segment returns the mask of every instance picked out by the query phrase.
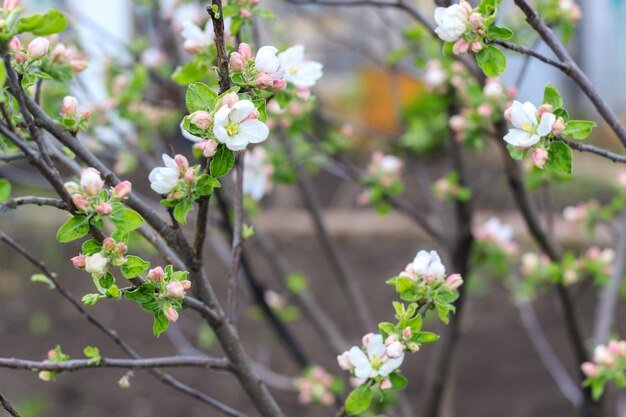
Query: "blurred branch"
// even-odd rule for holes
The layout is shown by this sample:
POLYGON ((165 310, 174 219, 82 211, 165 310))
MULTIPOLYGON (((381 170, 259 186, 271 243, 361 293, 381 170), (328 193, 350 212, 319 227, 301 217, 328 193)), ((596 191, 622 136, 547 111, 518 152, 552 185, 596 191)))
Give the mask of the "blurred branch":
POLYGON ((19 152, 15 152, 17 153, 6 154, 0 155, 0 161, 6 163, 15 161, 20 160, 27 159, 27 155, 25 153, 19 152))
POLYGON ((69 206, 63 201, 59 199, 31 196, 20 197, 12 198, 0 204, 0 212, 9 211, 7 210, 15 209, 23 205, 27 205, 48 206, 57 208, 63 210, 69 210, 69 206))
POLYGON ((597 147, 592 145, 588 145, 580 142, 557 137, 555 140, 563 142, 567 144, 571 148, 580 152, 586 152, 595 154, 612 161, 618 163, 626 163, 626 155, 622 155, 611 152, 602 148, 597 147))
POLYGON ((236 316, 237 294, 237 285, 239 269, 241 263, 243 239, 242 235, 243 231, 243 219, 244 215, 243 206, 243 182, 245 149, 235 157, 235 169, 234 204, 234 218, 231 236, 232 236, 232 244, 231 261, 229 277, 228 299, 227 304, 228 308, 227 315, 230 321, 234 321, 236 316))
POLYGON ((20 417, 20 415, 12 406, 6 397, 0 391, 0 403, 5 410, 13 417, 20 417))

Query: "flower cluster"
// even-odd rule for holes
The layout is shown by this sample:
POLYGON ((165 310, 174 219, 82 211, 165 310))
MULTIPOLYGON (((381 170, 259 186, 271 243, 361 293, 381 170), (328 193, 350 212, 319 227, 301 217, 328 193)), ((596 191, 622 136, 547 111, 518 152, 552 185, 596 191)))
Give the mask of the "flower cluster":
POLYGON ((600 345, 596 346, 593 352, 593 360, 585 363, 581 364, 581 369, 587 378, 584 383, 584 386, 591 387, 594 399, 598 399, 602 394, 607 383, 612 381, 620 388, 626 387, 626 341, 611 340, 607 345, 600 345))
POLYGON ((511 255, 516 253, 518 249, 517 245, 513 240, 513 230, 511 226, 502 222, 500 219, 493 217, 479 227, 475 228, 473 232, 475 239, 480 242, 488 243, 498 248, 507 254, 511 255))
POLYGON ((124 181, 109 190, 104 189, 104 182, 99 171, 94 168, 86 168, 81 171, 80 178, 80 184, 72 181, 64 183, 65 188, 71 195, 73 203, 79 212, 98 217, 108 217, 113 211, 114 204, 125 198, 131 193, 132 185, 129 181, 124 181))
POLYGON ((154 300, 167 319, 172 322, 176 322, 179 316, 180 304, 186 293, 191 287, 191 282, 186 279, 187 272, 174 272, 170 265, 164 269, 160 266, 149 270, 146 279, 153 287, 156 294, 154 300))
POLYGON ((384 200, 386 197, 390 197, 398 195, 403 191, 404 187, 402 180, 402 175, 403 161, 398 157, 391 155, 386 155, 380 151, 375 151, 372 155, 371 161, 367 168, 367 176, 363 179, 363 183, 366 189, 359 197, 360 204, 375 204, 381 212, 386 212, 388 209, 384 200))
MULTIPOLYGON (((203 52, 209 52, 209 48, 214 45, 214 28, 212 19, 208 19, 205 24, 203 29, 191 20, 188 19, 182 22, 182 29, 180 33, 184 40, 183 45, 183 49, 187 52, 193 55, 199 54, 203 52)), ((230 33, 231 19, 224 19, 225 33, 226 38, 230 39, 230 33)))
POLYGON ((87 110, 81 112, 77 112, 78 106, 78 100, 73 96, 65 96, 62 101, 62 105, 60 113, 60 124, 64 126, 69 132, 76 133, 79 129, 86 130, 88 126, 87 123, 91 115, 91 111, 87 110))
MULTIPOLYGON (((61 363, 66 362, 70 359, 69 355, 62 353, 61 348, 58 344, 54 349, 49 350, 47 354, 47 358, 43 362, 48 364, 61 363)), ((39 379, 46 382, 53 381, 57 377, 60 372, 52 371, 40 371, 38 375, 39 379)))
POLYGON ((299 393, 298 397, 299 403, 306 404, 317 403, 328 406, 333 404, 335 400, 335 396, 341 389, 343 385, 340 380, 334 377, 320 366, 314 366, 304 370, 302 375, 296 379, 295 384, 299 393))
POLYGON ((457 55, 466 53, 471 49, 475 54, 483 49, 486 27, 483 15, 475 10, 467 0, 461 0, 458 4, 454 4, 446 8, 442 7, 436 8, 434 17, 437 25, 435 31, 441 40, 447 42, 454 43, 452 50, 457 55))
POLYGON ((102 278, 108 271, 108 266, 120 267, 127 263, 124 255, 128 250, 126 242, 117 242, 111 237, 106 237, 99 247, 101 251, 95 252, 91 250, 71 258, 72 263, 76 268, 83 269, 95 278, 102 278))
POLYGON ((470 197, 471 193, 470 189, 459 184, 459 176, 454 172, 452 172, 447 175, 435 181, 432 186, 432 191, 434 196, 437 200, 442 202, 447 201, 453 201, 457 200, 461 201, 465 201, 470 197))

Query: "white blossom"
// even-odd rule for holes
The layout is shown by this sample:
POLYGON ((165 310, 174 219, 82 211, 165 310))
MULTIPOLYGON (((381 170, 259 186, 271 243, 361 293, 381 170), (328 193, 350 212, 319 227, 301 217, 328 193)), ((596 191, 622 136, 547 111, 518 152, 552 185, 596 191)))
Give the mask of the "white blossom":
POLYGON ((280 62, 276 54, 279 50, 273 46, 262 46, 257 52, 255 59, 255 67, 257 71, 262 72, 269 74, 273 74, 277 72, 280 66, 280 62))
POLYGON ((387 348, 383 342, 382 336, 378 334, 370 338, 369 342, 366 348, 366 353, 360 348, 356 346, 352 347, 349 351, 349 356, 350 362, 354 367, 354 374, 357 378, 361 378, 365 379, 380 376, 385 377, 401 366, 404 358, 404 352, 395 358, 391 358, 386 354, 387 348))
POLYGON ((417 275, 427 279, 428 280, 443 278, 445 274, 445 267, 442 263, 440 258, 437 252, 433 250, 429 252, 425 250, 420 250, 417 254, 412 263, 413 272, 417 275))
POLYGON ((254 104, 248 100, 240 100, 232 106, 224 105, 215 113, 214 118, 213 133, 218 140, 226 145, 227 148, 234 151, 239 151, 245 149, 249 143, 259 143, 265 141, 269 134, 269 128, 262 122, 254 117, 256 110, 254 104))
POLYGON ((273 166, 268 163, 266 150, 259 146, 245 153, 244 160, 243 191, 244 194, 249 196, 254 200, 259 202, 265 193, 270 190, 272 185, 271 180, 271 175, 273 172, 273 166))
POLYGON ((108 262, 106 258, 99 253, 95 253, 95 254, 85 257, 85 268, 86 272, 98 275, 103 275, 106 271, 107 266, 108 262))
POLYGON ((152 190, 160 194, 168 194, 178 183, 180 171, 178 166, 175 160, 164 153, 162 157, 165 167, 157 167, 152 170, 149 175, 149 182, 150 180, 152 190))
POLYGON ((456 42, 466 31, 469 25, 469 17, 468 10, 460 4, 455 4, 446 8, 438 7, 435 10, 434 19, 438 26, 435 30, 439 38, 447 42, 456 42))
POLYGON ((521 103, 518 101, 514 101, 511 108, 511 122, 513 127, 504 138, 506 142, 516 147, 520 147, 524 148, 532 146, 539 142, 541 138, 546 136, 551 133, 552 126, 556 120, 556 115, 546 112, 542 114, 540 118, 537 115, 537 108, 530 102, 521 103))
POLYGON ((304 58, 304 47, 301 45, 294 45, 278 55, 281 69, 284 71, 284 77, 286 81, 294 85, 298 88, 311 88, 323 76, 323 65, 315 61, 306 61, 304 58))

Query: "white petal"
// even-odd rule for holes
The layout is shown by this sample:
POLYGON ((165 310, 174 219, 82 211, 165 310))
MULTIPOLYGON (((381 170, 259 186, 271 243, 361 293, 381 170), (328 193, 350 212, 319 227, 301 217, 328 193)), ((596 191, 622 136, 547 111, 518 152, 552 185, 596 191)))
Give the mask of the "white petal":
POLYGON ((230 137, 226 140, 224 142, 227 148, 233 151, 240 151, 246 148, 249 142, 248 141, 246 137, 240 134, 237 134, 237 135, 230 137))
POLYGON ((286 67, 299 64, 299 63, 303 62, 304 58, 304 47, 301 45, 294 45, 278 55, 279 60, 284 70, 286 67))
POLYGON ((556 120, 556 116, 551 113, 544 113, 541 118, 539 125, 537 129, 537 134, 542 137, 547 135, 552 131, 552 127, 556 120))
POLYGON ((531 135, 527 132, 523 130, 514 128, 515 129, 510 129, 508 133, 504 136, 504 140, 508 143, 514 146, 519 147, 527 147, 532 145, 531 135))
POLYGON ((437 7, 434 12, 434 19, 437 24, 440 25, 443 23, 443 17, 445 10, 445 8, 443 7, 437 7))
POLYGON ((532 103, 528 102, 523 104, 518 101, 514 101, 512 105, 511 112, 512 125, 520 130, 525 124, 530 124, 530 126, 534 126, 537 124, 536 115, 536 109, 532 103), (531 114, 529 118, 529 110, 531 114))
POLYGON ((197 142, 205 139, 198 136, 192 134, 183 128, 183 121, 182 123, 181 121, 180 126, 181 133, 184 138, 193 142, 197 142))
POLYGON ((365 364, 363 364, 359 366, 355 367, 354 374, 357 378, 360 378, 365 379, 370 378, 373 371, 372 365, 368 362, 365 364))
POLYGON ((231 111, 230 110, 229 118, 231 122, 239 123, 251 114, 255 109, 254 103, 249 100, 240 100, 234 104, 231 111))
POLYGON ((264 123, 257 119, 252 119, 244 122, 239 125, 239 129, 238 136, 242 136, 250 143, 259 143, 264 141, 268 138, 269 132, 269 128, 264 123))
POLYGON ((380 376, 386 377, 387 376, 395 370, 400 367, 403 361, 405 355, 403 354, 397 358, 394 359, 390 359, 387 361, 380 367, 379 372, 380 376))
POLYGON ((427 272, 428 266, 430 262, 430 254, 424 250, 420 250, 417 254, 413 261, 413 269, 415 273, 420 274, 424 274, 427 272))
POLYGON ((375 355, 375 356, 382 357, 386 351, 386 347, 383 342, 382 336, 379 333, 371 337, 367 349, 368 357, 371 358, 375 355))
POLYGON ((353 346, 349 351, 349 355, 350 361, 355 367, 362 366, 366 364, 369 365, 370 363, 368 358, 365 354, 359 347, 355 346, 353 346))
POLYGON ((164 163, 167 168, 178 170, 178 166, 175 160, 168 155, 167 154, 163 154, 162 157, 164 163))

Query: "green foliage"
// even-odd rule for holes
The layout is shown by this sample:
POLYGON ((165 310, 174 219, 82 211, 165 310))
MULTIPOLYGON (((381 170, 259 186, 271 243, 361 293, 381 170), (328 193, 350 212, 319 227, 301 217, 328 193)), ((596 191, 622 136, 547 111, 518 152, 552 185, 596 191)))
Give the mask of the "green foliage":
POLYGON ((224 144, 220 144, 217 149, 217 150, 210 163, 210 173, 213 178, 218 178, 223 176, 227 174, 232 168, 234 164, 235 157, 233 151, 229 150, 224 144))
POLYGON ((560 109, 563 105, 563 101, 561 96, 557 89, 553 87, 548 83, 545 87, 544 91, 543 102, 544 104, 548 104, 552 105, 553 109, 560 109))
POLYGON ((572 174, 572 152, 568 145, 563 142, 554 141, 556 142, 551 143, 548 149, 549 158, 546 164, 546 168, 553 171, 560 172, 568 174, 572 174))
POLYGON ((98 366, 102 360, 101 356, 100 351, 97 347, 90 346, 86 346, 88 347, 85 347, 83 352, 87 358, 89 358, 88 364, 98 366))
POLYGON ((42 283, 47 285, 49 289, 54 289, 55 285, 53 281, 45 275, 41 274, 33 274, 31 277, 31 282, 37 282, 42 283))
POLYGON ((578 140, 582 140, 587 138, 591 133, 593 129, 597 126, 594 122, 590 121, 580 120, 571 120, 566 123, 565 131, 563 131, 562 136, 567 137, 578 140))
POLYGON ((129 279, 134 278, 140 275, 146 271, 150 267, 150 263, 145 261, 140 258, 136 256, 128 255, 130 256, 126 256, 126 263, 121 267, 121 271, 125 278, 129 279))
POLYGON ((500 39, 505 40, 509 40, 514 36, 513 32, 509 29, 504 27, 500 27, 493 24, 489 29, 487 33, 487 38, 491 40, 500 39))
POLYGON ((38 36, 45 36, 61 32, 67 27, 68 22, 64 15, 56 9, 53 9, 44 14, 37 14, 27 17, 19 19, 15 29, 17 33, 29 32, 38 36))
POLYGON ((346 413, 349 415, 357 415, 363 412, 368 409, 371 403, 373 396, 372 389, 368 383, 364 383, 351 392, 347 398, 345 403, 346 413))
POLYGON ((11 194, 11 184, 8 179, 2 178, 0 178, 0 202, 3 202, 9 199, 11 194))
POLYGON ((142 225, 144 221, 140 214, 133 210, 128 208, 123 207, 122 203, 114 203, 112 213, 108 217, 109 221, 119 230, 125 232, 129 232, 134 230, 138 228, 142 225))
POLYGON ((189 112, 192 113, 199 110, 208 112, 212 111, 215 106, 215 100, 217 99, 217 95, 213 89, 207 85, 201 82, 196 82, 188 86, 186 94, 186 106, 189 112))
POLYGON ((67 243, 82 237, 86 235, 89 231, 89 218, 81 215, 77 215, 72 217, 67 221, 58 229, 56 237, 57 241, 63 243, 67 243))
POLYGON ((501 51, 491 45, 487 45, 480 51, 476 55, 476 61, 478 65, 483 71, 486 76, 491 77, 496 77, 502 74, 506 66, 506 57, 501 51))

